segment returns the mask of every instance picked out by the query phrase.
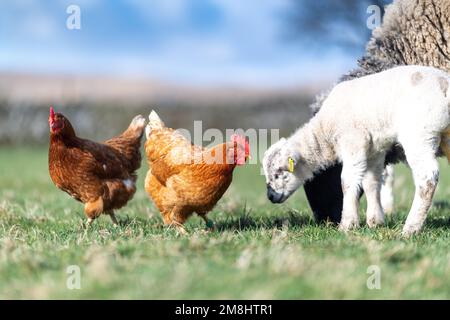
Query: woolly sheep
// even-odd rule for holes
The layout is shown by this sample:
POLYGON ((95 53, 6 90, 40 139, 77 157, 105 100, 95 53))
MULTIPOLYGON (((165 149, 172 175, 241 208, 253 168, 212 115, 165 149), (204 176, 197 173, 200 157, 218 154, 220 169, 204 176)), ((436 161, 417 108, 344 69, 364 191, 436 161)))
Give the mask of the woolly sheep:
MULTIPOLYGON (((372 37, 367 46, 365 55, 358 62, 358 68, 343 76, 340 81, 345 81, 376 73, 401 65, 419 65, 435 67, 450 73, 450 0, 395 0, 392 4, 387 6, 382 25, 374 30, 372 37)), ((340 177, 342 168, 341 163, 336 163, 331 166, 315 174, 314 178, 305 184, 305 193, 315 216, 319 220, 330 220, 338 223, 341 219, 342 203, 342 194, 340 177)), ((387 212, 392 211, 393 201, 392 185, 393 181, 393 166, 388 166, 384 174, 386 179, 382 189, 382 197, 383 207, 387 212)), ((389 151, 386 157, 386 165, 405 160, 404 151, 399 145, 395 145, 389 151)), ((314 115, 319 110, 328 93, 324 93, 318 96, 315 102, 310 106, 314 115)))
MULTIPOLYGON (((357 227, 359 223, 358 215, 359 191, 361 185, 367 197, 367 223, 370 228, 384 223, 384 215, 380 200, 380 188, 386 155, 393 145, 399 144, 403 147, 408 163, 412 170, 416 187, 415 197, 403 231, 403 236, 409 236, 420 231, 426 217, 438 181, 439 171, 436 155, 446 148, 440 148, 442 134, 447 134, 450 127, 450 76, 444 72, 434 68, 418 66, 403 66, 338 84, 331 92, 318 113, 304 126, 287 139, 282 139, 267 150, 263 160, 263 168, 265 172, 269 199, 277 204, 283 202, 304 183, 312 178, 314 174, 338 161, 344 163, 341 177, 344 196, 342 216, 339 228, 344 231, 357 227)), ((443 146, 448 147, 448 137, 444 135, 443 146)))

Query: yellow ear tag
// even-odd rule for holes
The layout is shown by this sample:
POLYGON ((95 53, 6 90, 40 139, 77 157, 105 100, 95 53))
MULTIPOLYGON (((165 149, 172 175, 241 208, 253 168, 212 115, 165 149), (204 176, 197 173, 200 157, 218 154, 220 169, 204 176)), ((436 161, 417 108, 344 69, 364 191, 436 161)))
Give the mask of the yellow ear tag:
POLYGON ((294 160, 291 158, 288 159, 289 162, 288 171, 292 173, 293 171, 294 173, 294 160))

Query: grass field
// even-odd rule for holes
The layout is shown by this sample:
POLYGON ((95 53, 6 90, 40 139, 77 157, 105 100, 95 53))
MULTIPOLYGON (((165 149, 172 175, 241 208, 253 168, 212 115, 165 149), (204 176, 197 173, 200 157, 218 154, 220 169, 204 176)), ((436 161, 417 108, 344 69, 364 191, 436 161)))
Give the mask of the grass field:
POLYGON ((117 212, 122 224, 114 228, 108 216, 103 216, 87 230, 82 227, 83 215, 82 206, 53 185, 48 175, 46 149, 1 147, 0 155, 0 298, 52 298, 179 299, 318 299, 351 299, 414 298, 450 299, 450 167, 442 161, 440 185, 423 233, 410 240, 400 239, 400 232, 412 199, 413 187, 409 171, 405 166, 398 166, 396 172, 396 214, 388 219, 386 227, 370 230, 365 227, 345 235, 331 225, 316 225, 312 219, 302 191, 297 193, 288 203, 276 207, 265 199, 265 183, 256 165, 236 169, 234 183, 220 203, 210 215, 216 223, 217 231, 209 233, 204 232, 204 222, 196 216, 187 222, 188 236, 178 236, 175 231, 164 227, 159 214, 143 190, 143 179, 147 164, 143 163, 137 194, 127 207, 117 212), (81 273, 81 289, 68 290, 67 285, 67 268, 72 265, 79 266, 81 273), (369 276, 367 269, 372 265, 379 266, 381 273, 381 290, 368 290, 366 283, 369 276))

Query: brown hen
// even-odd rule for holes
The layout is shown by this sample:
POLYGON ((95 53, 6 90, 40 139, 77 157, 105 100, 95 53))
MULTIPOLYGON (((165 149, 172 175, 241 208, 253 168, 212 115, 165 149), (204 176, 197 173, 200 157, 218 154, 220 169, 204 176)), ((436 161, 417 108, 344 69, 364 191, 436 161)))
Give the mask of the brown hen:
POLYGON ((140 166, 141 162, 140 145, 146 120, 141 115, 135 117, 128 128, 122 134, 103 143, 98 143, 77 137, 75 132, 69 120, 60 113, 56 113, 50 107, 49 125, 50 129, 49 166, 50 177, 57 187, 84 204, 84 209, 89 224, 102 213, 109 214, 114 224, 118 224, 114 214, 114 209, 118 209, 126 205, 136 191, 135 183, 137 178, 136 171, 140 166))

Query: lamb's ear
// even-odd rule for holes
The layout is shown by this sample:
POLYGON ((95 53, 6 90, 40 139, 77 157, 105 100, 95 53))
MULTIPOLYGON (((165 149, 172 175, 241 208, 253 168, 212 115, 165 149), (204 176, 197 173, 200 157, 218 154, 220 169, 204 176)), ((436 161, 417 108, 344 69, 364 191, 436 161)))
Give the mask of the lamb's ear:
POLYGON ((294 172, 295 168, 295 160, 291 157, 289 157, 288 160, 288 171, 292 173, 294 172))
POLYGON ((292 173, 293 172, 294 172, 296 168, 300 165, 300 157, 298 153, 291 152, 289 153, 288 154, 288 160, 287 158, 288 164, 288 171, 292 173))

